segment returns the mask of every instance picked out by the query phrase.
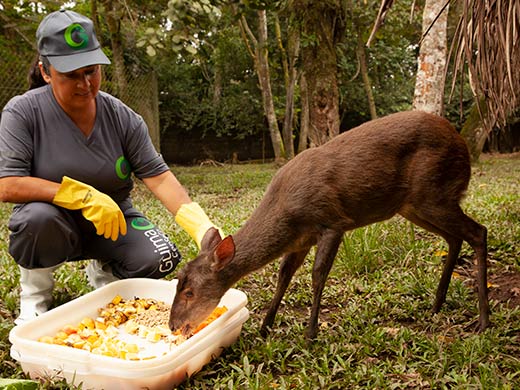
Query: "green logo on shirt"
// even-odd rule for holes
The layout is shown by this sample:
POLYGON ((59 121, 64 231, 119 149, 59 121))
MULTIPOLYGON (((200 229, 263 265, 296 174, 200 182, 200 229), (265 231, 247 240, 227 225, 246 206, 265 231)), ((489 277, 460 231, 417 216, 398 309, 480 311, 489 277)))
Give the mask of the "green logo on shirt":
POLYGON ((83 27, 79 23, 74 23, 69 26, 65 31, 64 36, 66 42, 71 48, 76 49, 80 49, 86 47, 88 44, 89 38, 87 33, 83 27))
POLYGON ((134 229, 139 230, 148 230, 154 228, 154 226, 151 222, 144 218, 140 217, 136 218, 131 221, 131 225, 134 229))
POLYGON ((117 160, 116 163, 115 168, 117 176, 122 180, 123 180, 127 179, 130 175, 131 171, 129 162, 128 161, 124 156, 120 156, 117 160))

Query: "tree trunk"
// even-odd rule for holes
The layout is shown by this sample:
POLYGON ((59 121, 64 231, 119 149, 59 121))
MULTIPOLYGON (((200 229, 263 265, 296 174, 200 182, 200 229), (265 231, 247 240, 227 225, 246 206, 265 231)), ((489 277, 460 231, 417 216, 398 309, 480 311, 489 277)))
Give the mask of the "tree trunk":
POLYGON ((278 18, 276 18, 276 28, 277 38, 282 55, 282 60, 284 72, 284 77, 286 89, 285 109, 284 122, 282 132, 283 141, 285 150, 285 157, 291 160, 294 156, 293 130, 294 116, 294 96, 296 87, 298 72, 296 67, 296 63, 299 55, 300 41, 299 31, 292 20, 289 21, 288 30, 287 49, 288 55, 284 49, 281 37, 281 30, 278 18))
POLYGON ((113 75, 117 88, 117 95, 121 100, 126 101, 127 99, 127 82, 125 73, 123 40, 120 29, 120 25, 124 10, 121 7, 121 2, 109 0, 102 1, 105 11, 105 18, 110 35, 112 54, 113 75))
POLYGON ((446 68, 447 48, 447 31, 448 7, 439 15, 446 1, 434 0, 426 0, 424 7, 423 18, 423 40, 420 48, 418 62, 418 67, 413 105, 414 109, 421 110, 439 115, 443 115, 444 105, 444 92, 446 68), (434 25, 430 24, 435 20, 434 25), (434 19, 438 16, 437 20, 434 19))
POLYGON ((276 161, 280 161, 285 157, 278 125, 275 112, 270 79, 270 73, 268 59, 267 25, 266 10, 260 10, 257 12, 258 18, 258 42, 256 54, 257 64, 257 70, 262 96, 263 105, 267 120, 271 139, 273 144, 274 153, 276 161))
POLYGON ((259 87, 261 91, 264 112, 267 122, 276 163, 277 162, 282 162, 285 157, 282 140, 276 118, 270 80, 270 73, 268 60, 267 33, 267 19, 265 10, 257 10, 258 22, 258 40, 254 35, 250 29, 244 15, 239 20, 239 24, 243 38, 249 52, 253 58, 255 67, 259 81, 259 87), (252 50, 249 40, 251 40, 253 46, 252 50))
POLYGON ((212 111, 213 119, 213 127, 216 128, 217 126, 218 114, 218 110, 220 110, 220 105, 222 94, 222 82, 223 84, 222 75, 222 67, 219 60, 214 67, 213 93, 213 99, 212 97, 213 105, 212 111))
POLYGON ((371 119, 377 119, 377 114, 374 96, 372 90, 372 86, 368 72, 368 67, 366 58, 366 54, 363 40, 362 39, 361 34, 358 30, 358 38, 357 55, 360 62, 360 72, 362 76, 364 88, 367 96, 367 100, 371 119))
POLYGON ((474 163, 478 161, 481 153, 486 141, 488 134, 482 120, 481 115, 486 118, 486 105, 483 99, 480 102, 480 108, 481 112, 480 113, 477 102, 473 105, 467 118, 461 130, 461 135, 465 140, 470 154, 471 162, 474 163))
POLYGON ((291 9, 300 21, 302 28, 302 35, 309 40, 302 48, 302 69, 305 74, 308 85, 309 97, 310 131, 309 137, 312 146, 320 145, 339 134, 340 119, 339 112, 339 91, 337 81, 337 64, 336 45, 341 39, 344 33, 344 10, 341 1, 295 0, 291 9))
POLYGON ((300 153, 307 149, 309 145, 309 129, 310 125, 309 112, 309 103, 307 83, 306 78, 304 72, 300 78, 300 85, 301 107, 300 132, 298 146, 298 153, 300 153))

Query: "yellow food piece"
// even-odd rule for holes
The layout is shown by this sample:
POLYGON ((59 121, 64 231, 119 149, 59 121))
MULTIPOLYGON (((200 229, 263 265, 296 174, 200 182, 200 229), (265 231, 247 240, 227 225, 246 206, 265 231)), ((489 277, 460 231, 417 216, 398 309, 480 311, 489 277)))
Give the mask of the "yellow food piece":
POLYGON ((79 329, 93 329, 95 328, 95 324, 93 319, 89 317, 85 317, 80 323, 79 325, 79 329))
POLYGON ((112 300, 111 302, 115 305, 119 304, 122 300, 122 297, 120 295, 116 295, 112 300))
POLYGON ((79 349, 84 349, 85 345, 87 342, 84 340, 80 340, 76 342, 73 345, 74 348, 79 349))
POLYGON ((126 344, 126 352, 131 353, 137 353, 139 352, 139 348, 138 345, 129 343, 130 344, 126 344))
POLYGON ((54 339, 53 337, 53 341, 52 343, 56 345, 65 345, 67 344, 63 341, 65 340, 60 339, 55 337, 54 339))
POLYGON ((51 336, 43 336, 39 338, 38 341, 41 342, 49 344, 53 344, 54 338, 51 336))
POLYGON ((142 360, 148 360, 156 358, 156 356, 145 356, 147 357, 143 357, 142 360))
POLYGON ((162 335, 154 330, 152 330, 148 332, 146 336, 146 340, 150 342, 155 342, 153 343, 160 341, 162 335))
POLYGON ((125 323, 125 331, 130 334, 135 334, 137 333, 139 329, 139 326, 135 321, 131 320, 130 320, 125 323))
POLYGON ((100 321, 96 320, 95 323, 95 329, 105 330, 107 329, 107 325, 105 323, 104 318, 103 321, 100 321))
POLYGON ((133 353, 129 352, 125 354, 125 359, 128 360, 140 360, 140 359, 137 353, 133 353))

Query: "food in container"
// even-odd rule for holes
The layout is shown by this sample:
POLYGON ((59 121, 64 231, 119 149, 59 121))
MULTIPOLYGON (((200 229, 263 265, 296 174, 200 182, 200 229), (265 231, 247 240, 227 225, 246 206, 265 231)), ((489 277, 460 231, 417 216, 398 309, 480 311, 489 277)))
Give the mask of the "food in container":
POLYGON ((45 343, 38 340, 45 336, 55 335, 69 324, 79 324, 87 317, 95 322, 98 317, 99 309, 118 296, 127 301, 140 297, 163 302, 167 305, 171 305, 176 289, 177 280, 125 279, 110 284, 56 308, 31 321, 13 328, 10 334, 11 348, 11 356, 20 362, 23 370, 32 378, 64 378, 71 384, 77 385, 81 383, 83 389, 170 389, 198 371, 237 339, 241 331, 243 323, 248 319, 249 313, 246 307, 247 297, 243 292, 231 288, 223 297, 218 306, 228 309, 188 339, 177 344, 168 343, 163 340, 153 340, 125 331, 118 337, 122 342, 138 345, 138 359, 130 360, 93 353, 87 350, 65 346, 45 343))

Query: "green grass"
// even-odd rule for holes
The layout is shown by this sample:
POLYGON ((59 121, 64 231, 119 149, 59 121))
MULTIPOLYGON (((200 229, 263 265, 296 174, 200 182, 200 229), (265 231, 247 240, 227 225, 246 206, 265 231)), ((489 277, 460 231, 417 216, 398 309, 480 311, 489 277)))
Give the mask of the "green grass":
MULTIPOLYGON (((219 357, 181 385, 182 389, 463 389, 520 389, 520 309, 492 300, 492 327, 481 335, 474 332, 478 316, 477 299, 470 280, 473 251, 465 243, 461 252, 465 263, 455 270, 462 276, 452 280, 445 305, 439 314, 432 315, 430 311, 442 266, 442 252, 448 245, 441 239, 398 217, 346 234, 331 273, 323 296, 319 335, 314 342, 309 343, 303 338, 312 297, 310 286, 311 255, 295 276, 286 295, 269 336, 262 338, 259 331, 265 308, 273 293, 278 265, 277 260, 241 280, 236 287, 248 294, 251 317, 244 325, 240 338, 219 357)), ((469 215, 488 227, 490 275, 498 275, 506 271, 520 272, 520 158, 511 156, 484 156, 477 165, 463 206, 469 215)), ((271 177, 276 170, 273 164, 259 165, 227 165, 223 167, 172 167, 174 173, 215 222, 231 234, 242 225, 260 200, 271 177)), ((8 335, 18 311, 18 270, 7 252, 8 238, 7 223, 12 205, 0 204, 0 219, 4 221, 0 245, 0 378, 25 378, 18 364, 10 358, 8 335)), ((134 193, 135 205, 165 230, 182 250, 186 261, 197 254, 195 243, 175 224, 173 218, 139 184, 134 193)), ((59 304, 91 291, 83 272, 84 262, 63 265, 57 272, 57 284, 54 295, 59 304)), ((67 388, 63 382, 42 382, 42 388, 67 388)))

